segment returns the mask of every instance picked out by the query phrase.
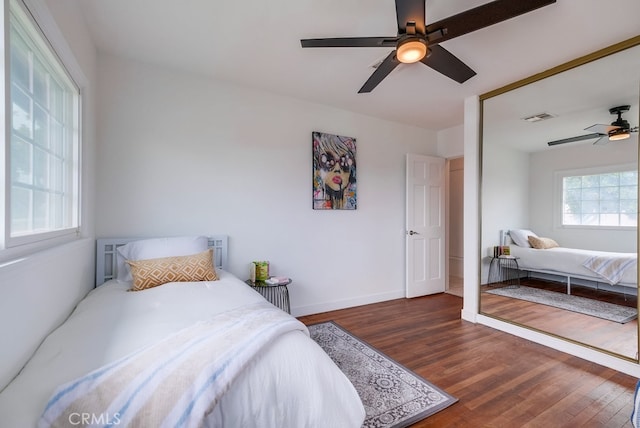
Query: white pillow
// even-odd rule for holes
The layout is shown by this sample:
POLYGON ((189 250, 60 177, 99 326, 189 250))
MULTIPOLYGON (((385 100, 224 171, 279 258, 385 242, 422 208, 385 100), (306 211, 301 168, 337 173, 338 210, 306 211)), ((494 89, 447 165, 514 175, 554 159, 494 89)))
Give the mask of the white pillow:
POLYGON ((132 278, 129 267, 125 262, 127 260, 133 260, 133 261, 176 256, 187 256, 203 252, 208 249, 208 238, 205 236, 183 236, 179 237, 156 238, 134 241, 117 248, 117 281, 132 281, 132 278))
POLYGON ((525 247, 532 248, 527 238, 530 236, 538 237, 539 236, 530 230, 526 229, 515 229, 508 232, 511 238, 515 244, 521 247, 525 247))

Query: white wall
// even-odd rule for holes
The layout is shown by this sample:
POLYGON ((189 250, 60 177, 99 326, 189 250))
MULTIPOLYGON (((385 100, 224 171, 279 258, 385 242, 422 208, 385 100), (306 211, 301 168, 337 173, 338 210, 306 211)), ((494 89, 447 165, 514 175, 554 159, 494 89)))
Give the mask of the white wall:
POLYGON ((270 260, 272 274, 291 276, 294 283, 289 287, 293 314, 300 315, 402 297, 404 292, 405 153, 437 155, 436 133, 311 103, 240 87, 107 55, 99 57, 99 139, 97 236, 149 236, 222 233, 230 236, 230 271, 243 279, 249 276, 248 265, 251 260, 270 260), (311 134, 313 130, 355 137, 357 141, 358 208, 354 211, 318 211, 311 208, 311 134))
POLYGON ((464 232, 462 211, 464 207, 463 201, 464 185, 464 162, 463 158, 464 150, 464 125, 454 126, 437 132, 438 146, 438 156, 445 158, 450 160, 447 183, 447 227, 448 231, 447 236, 448 275, 462 278, 464 274, 464 232))
POLYGON ((637 244, 637 230, 591 230, 587 228, 561 228, 557 217, 559 211, 559 189, 555 188, 554 175, 558 172, 586 168, 625 164, 634 164, 637 169, 638 146, 638 137, 635 133, 631 139, 603 145, 583 144, 568 144, 553 150, 531 153, 531 168, 530 205, 531 209, 530 226, 538 235, 550 237, 557 241, 561 246, 598 250, 622 252, 636 252, 637 244))
POLYGON ((93 86, 96 68, 96 54, 83 20, 73 0, 34 0, 27 2, 36 6, 35 10, 45 21, 45 30, 56 30, 62 34, 87 80, 83 86, 84 99, 83 112, 84 119, 83 138, 82 240, 36 253, 27 254, 0 265, 0 390, 18 371, 47 334, 65 319, 77 303, 94 285, 93 267, 95 250, 94 233, 94 172, 95 168, 93 86))
POLYGON ((480 230, 479 213, 480 191, 479 187, 480 179, 480 150, 479 146, 480 136, 480 108, 478 96, 473 96, 465 99, 464 108, 464 126, 463 130, 464 140, 464 204, 465 208, 464 215, 464 233, 465 237, 464 256, 463 307, 461 313, 462 319, 476 323, 479 310, 480 266, 480 230))
POLYGON ((451 158, 462 157, 464 153, 464 125, 460 125, 439 131, 437 135, 438 141, 438 155, 447 159, 451 158))
POLYGON ((529 228, 530 209, 529 202, 529 154, 512 148, 486 144, 483 148, 482 179, 482 208, 481 212, 482 228, 481 234, 482 280, 484 284, 488 275, 489 260, 493 246, 499 245, 500 231, 506 229, 529 228))

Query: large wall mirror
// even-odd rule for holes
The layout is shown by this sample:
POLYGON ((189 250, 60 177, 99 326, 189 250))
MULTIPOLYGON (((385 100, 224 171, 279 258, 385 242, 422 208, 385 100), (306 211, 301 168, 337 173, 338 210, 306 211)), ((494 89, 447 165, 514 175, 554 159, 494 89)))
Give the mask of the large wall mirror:
POLYGON ((556 68, 481 96, 481 228, 480 313, 603 351, 629 360, 638 361, 638 269, 637 258, 638 236, 638 136, 640 88, 640 37, 636 37, 556 68))

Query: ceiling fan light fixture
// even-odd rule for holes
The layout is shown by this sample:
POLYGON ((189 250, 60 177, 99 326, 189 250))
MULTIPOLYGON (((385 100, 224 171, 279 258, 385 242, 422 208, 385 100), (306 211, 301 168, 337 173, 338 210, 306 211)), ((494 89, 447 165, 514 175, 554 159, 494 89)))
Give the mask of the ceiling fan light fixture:
POLYGON ((398 61, 405 63, 414 63, 419 61, 427 55, 427 44, 425 40, 415 37, 410 37, 398 43, 396 54, 398 61))
POLYGON ((631 136, 628 129, 619 128, 621 129, 616 129, 609 132, 609 141, 617 141, 627 139, 631 136))

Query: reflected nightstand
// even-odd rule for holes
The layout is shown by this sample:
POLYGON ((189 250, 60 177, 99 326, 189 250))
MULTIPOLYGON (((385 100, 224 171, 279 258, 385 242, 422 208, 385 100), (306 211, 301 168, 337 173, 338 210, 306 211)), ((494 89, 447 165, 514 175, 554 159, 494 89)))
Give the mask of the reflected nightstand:
POLYGON ((497 285, 501 284, 508 287, 517 288, 520 284, 520 272, 518 262, 518 257, 507 255, 500 255, 500 256, 492 258, 490 263, 488 281, 489 285, 497 285))

